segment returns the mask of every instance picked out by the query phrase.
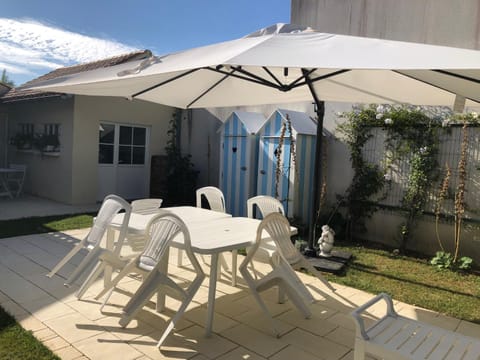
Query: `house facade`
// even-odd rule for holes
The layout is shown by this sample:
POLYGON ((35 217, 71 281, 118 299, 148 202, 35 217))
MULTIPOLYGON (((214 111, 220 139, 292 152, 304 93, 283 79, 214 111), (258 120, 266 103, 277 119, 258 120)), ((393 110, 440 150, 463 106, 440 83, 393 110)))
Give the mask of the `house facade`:
MULTIPOLYGON (((164 154, 168 135, 169 123, 173 113, 173 108, 138 100, 129 101, 122 98, 78 96, 11 89, 0 97, 0 113, 2 117, 0 124, 5 130, 6 135, 3 140, 10 142, 4 148, 3 164, 19 163, 28 165, 24 192, 69 204, 90 204, 101 200, 106 194, 115 193, 128 199, 149 197, 150 165, 151 156, 164 154), (57 138, 53 145, 45 146, 42 140, 57 138)), ((42 77, 55 77, 70 73, 106 66, 150 56, 149 50, 97 62, 56 70, 42 77)))

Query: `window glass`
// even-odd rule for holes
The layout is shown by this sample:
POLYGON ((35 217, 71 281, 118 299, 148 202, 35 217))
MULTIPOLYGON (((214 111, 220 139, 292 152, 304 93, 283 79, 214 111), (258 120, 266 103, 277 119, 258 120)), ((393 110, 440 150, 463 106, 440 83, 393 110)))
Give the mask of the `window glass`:
POLYGON ((146 139, 146 129, 144 128, 134 128, 133 137, 133 145, 145 145, 146 139))
POLYGON ((133 147, 133 152, 132 163, 135 164, 144 164, 145 160, 145 147, 133 147))
POLYGON ((132 143, 132 131, 133 131, 132 127, 120 126, 120 134, 119 143, 122 145, 131 145, 132 143))
POLYGON ((102 143, 107 144, 112 144, 114 143, 115 125, 105 124, 100 124, 99 133, 99 142, 102 143))
POLYGON ((131 146, 119 146, 119 158, 118 163, 121 164, 131 164, 131 146))
POLYGON ((113 164, 114 154, 114 148, 113 144, 100 144, 99 147, 99 157, 98 162, 101 164, 113 164))

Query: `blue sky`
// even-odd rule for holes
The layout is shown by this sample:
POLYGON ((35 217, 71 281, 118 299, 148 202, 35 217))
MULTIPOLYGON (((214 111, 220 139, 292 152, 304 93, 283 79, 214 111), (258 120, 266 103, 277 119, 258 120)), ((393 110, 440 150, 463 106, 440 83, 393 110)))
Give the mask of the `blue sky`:
POLYGON ((290 19, 290 0, 141 0, 130 1, 118 0, 87 0, 79 1, 57 0, 2 0, 0 7, 0 71, 6 68, 8 77, 18 85, 62 66, 91 61, 139 49, 149 49, 158 55, 174 51, 237 38, 269 25, 280 22, 288 23, 290 19))

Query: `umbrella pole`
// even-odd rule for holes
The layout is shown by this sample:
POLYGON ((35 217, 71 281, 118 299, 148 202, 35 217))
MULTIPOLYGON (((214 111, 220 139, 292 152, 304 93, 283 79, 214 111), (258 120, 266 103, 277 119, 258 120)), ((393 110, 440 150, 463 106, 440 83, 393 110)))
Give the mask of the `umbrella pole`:
POLYGON ((316 228, 320 213, 320 198, 322 186, 322 166, 323 132, 323 126, 325 110, 325 106, 324 101, 319 100, 311 81, 305 70, 302 70, 316 106, 317 122, 316 147, 315 150, 315 163, 312 194, 313 196, 313 204, 309 220, 308 247, 304 250, 304 255, 312 257, 316 256, 316 251, 314 246, 316 237, 316 228))

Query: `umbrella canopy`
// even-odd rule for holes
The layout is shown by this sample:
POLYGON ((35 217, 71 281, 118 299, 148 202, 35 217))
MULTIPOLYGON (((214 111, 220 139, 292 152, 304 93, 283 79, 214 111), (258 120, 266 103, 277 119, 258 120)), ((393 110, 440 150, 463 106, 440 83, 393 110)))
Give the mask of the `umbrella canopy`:
POLYGON ((427 105, 452 105, 456 94, 476 102, 480 102, 480 51, 323 33, 289 24, 277 24, 235 40, 192 49, 149 59, 63 77, 35 84, 34 89, 98 96, 119 96, 127 98, 136 98, 182 108, 196 108, 270 104, 312 100, 311 90, 315 90, 319 100, 371 103, 407 103, 427 105))
MULTIPOLYGON (((406 103, 424 105, 453 105, 457 96, 467 99, 467 105, 472 105, 480 102, 480 51, 323 33, 289 24, 276 24, 238 39, 143 60, 35 83, 32 89, 96 96, 115 96, 140 99, 181 108, 199 108, 286 103, 314 100, 317 104, 319 121, 317 130, 316 165, 314 172, 313 206, 312 223, 319 217, 320 166, 323 119, 323 101, 334 101, 370 103, 406 103)), ((310 226, 309 242, 311 250, 315 236, 315 226, 310 226)))

